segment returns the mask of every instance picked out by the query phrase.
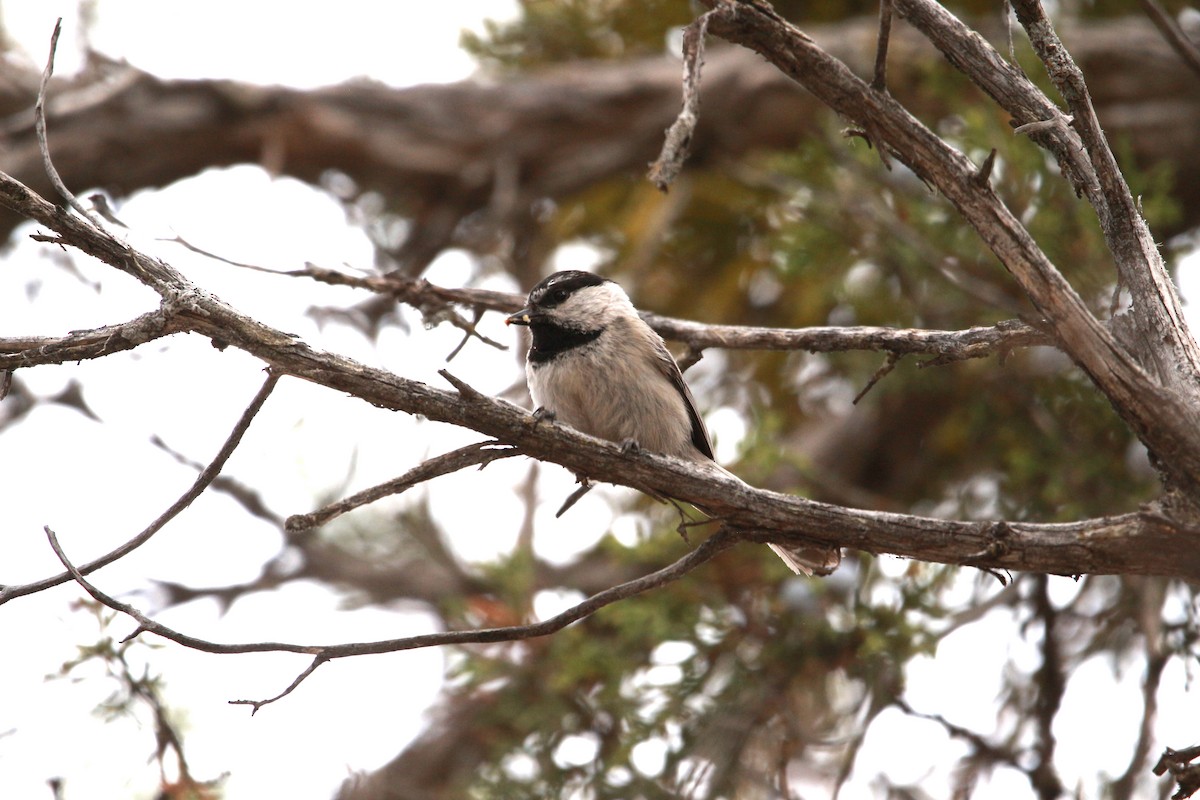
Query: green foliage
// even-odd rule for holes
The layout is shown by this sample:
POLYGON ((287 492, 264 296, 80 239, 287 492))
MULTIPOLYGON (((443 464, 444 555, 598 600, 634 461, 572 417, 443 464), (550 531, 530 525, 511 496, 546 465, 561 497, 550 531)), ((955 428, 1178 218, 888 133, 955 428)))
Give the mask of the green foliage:
POLYGON ((494 68, 523 68, 572 60, 625 58, 663 52, 670 27, 685 25, 692 17, 687 0, 650 0, 634 3, 621 0, 520 0, 521 16, 513 23, 486 22, 483 36, 465 31, 460 44, 481 62, 494 68))
POLYGON ((221 779, 199 782, 190 773, 184 753, 180 722, 175 712, 163 700, 165 682, 142 661, 145 651, 158 649, 133 636, 117 642, 107 630, 118 615, 97 602, 89 600, 76 603, 73 609, 93 615, 102 634, 93 644, 79 645, 76 657, 63 663, 58 672, 49 678, 80 680, 94 678, 93 671, 97 666, 112 690, 97 706, 94 712, 108 722, 127 717, 141 723, 146 716, 154 735, 153 761, 158 765, 162 796, 190 800, 216 800, 220 795, 221 779), (178 777, 174 780, 168 779, 169 763, 173 761, 178 777))

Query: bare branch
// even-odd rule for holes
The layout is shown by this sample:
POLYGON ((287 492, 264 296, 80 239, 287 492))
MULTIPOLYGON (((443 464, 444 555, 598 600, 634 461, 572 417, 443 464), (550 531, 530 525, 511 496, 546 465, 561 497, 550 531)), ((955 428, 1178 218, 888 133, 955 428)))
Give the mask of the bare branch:
POLYGON ((177 244, 192 252, 231 266, 263 273, 293 276, 306 274, 304 270, 283 270, 270 268, 255 264, 233 260, 196 246, 177 233, 171 238, 161 238, 157 240, 177 244))
MULTIPOLYGON (((908 329, 866 326, 816 326, 790 329, 701 323, 642 311, 642 318, 664 338, 682 342, 697 351, 711 347, 740 350, 805 350, 811 352, 878 351, 935 356, 938 364, 983 357, 1023 347, 1055 345, 1053 337, 1016 319, 959 331, 908 329)), ((311 265, 305 270, 293 273, 335 285, 349 285, 380 293, 392 293, 418 308, 432 303, 455 304, 507 313, 520 309, 526 303, 522 295, 480 289, 441 287, 424 280, 398 275, 358 277, 311 265)), ((0 340, 0 353, 4 352, 4 340, 0 340)))
POLYGON ((894 352, 890 352, 887 357, 883 365, 880 366, 864 386, 852 400, 852 404, 857 405, 876 384, 884 377, 892 372, 900 359, 900 355, 894 352))
POLYGON ((651 167, 648 177, 661 190, 665 192, 679 174, 688 156, 691 144, 699 118, 699 87, 705 52, 705 43, 709 14, 705 13, 685 28, 683 34, 683 54, 684 66, 682 107, 676 119, 666 131, 662 151, 651 167))
POLYGON ((1200 75, 1200 50, 1184 32, 1177 23, 1156 0, 1139 0, 1147 15, 1158 29, 1166 41, 1192 71, 1200 75))
MULTIPOLYGON (((965 155, 949 146, 890 96, 874 91, 853 72, 764 4, 703 0, 713 9, 708 28, 718 35, 756 50, 836 111, 870 132, 877 146, 885 148, 946 197, 1006 267, 1046 320, 1062 348, 1089 376, 1148 449, 1183 498, 1200 498, 1200 350, 1191 338, 1157 251, 1145 254, 1140 234, 1134 249, 1155 261, 1140 260, 1145 274, 1129 275, 1129 284, 1148 291, 1134 294, 1150 308, 1141 330, 1146 331, 1161 323, 1158 336, 1144 338, 1153 355, 1132 352, 1097 320, 1083 300, 1041 250, 1025 228, 990 188, 972 180, 978 169, 965 155), (1171 374, 1162 370, 1170 362, 1171 374)), ((979 54, 1002 75, 981 79, 1022 98, 1038 98, 1047 111, 1040 118, 1050 118, 1057 109, 979 37, 930 0, 894 0, 898 12, 909 18, 916 7, 924 10, 943 39, 948 29, 958 32, 971 56, 979 54)), ((1145 227, 1139 216, 1106 228, 1114 232, 1109 244, 1124 243, 1117 262, 1130 266, 1128 240, 1119 233, 1145 227)), ((1107 179, 1096 184, 1100 203, 1114 182, 1107 179)), ((1018 1, 1018 14, 1035 0, 1018 1)), ((967 56, 946 54, 957 65, 967 56)), ((1192 508, 1185 514, 1200 518, 1200 509, 1192 508)), ((972 78, 982 65, 972 64, 972 78)))
POLYGON ((251 709, 251 716, 255 715, 263 706, 273 703, 292 693, 296 688, 319 667, 329 660, 322 655, 317 655, 305 670, 298 675, 283 691, 269 698, 258 700, 230 700, 229 705, 249 705, 251 709))
POLYGON ((720 531, 667 567, 600 592, 551 618, 537 623, 475 630, 441 632, 381 641, 330 645, 305 645, 276 642, 225 644, 208 641, 179 632, 148 617, 129 604, 119 601, 97 588, 69 561, 52 529, 46 527, 45 531, 52 548, 72 578, 97 601, 136 620, 139 626, 124 641, 144 633, 155 634, 192 649, 215 654, 231 654, 265 652, 288 652, 314 655, 314 660, 283 692, 270 699, 258 701, 239 700, 234 703, 252 705, 254 710, 287 695, 323 662, 337 658, 386 653, 446 645, 478 644, 516 641, 548 635, 592 614, 605 606, 632 597, 676 580, 741 541, 737 534, 724 530, 720 531))
POLYGON ((354 509, 391 495, 399 494, 423 482, 475 465, 483 467, 495 460, 511 457, 522 454, 519 449, 491 440, 469 445, 427 460, 400 476, 312 512, 290 516, 285 523, 286 530, 293 532, 307 530, 324 524, 354 509))
MULTIPOLYGON (((1121 281, 1133 295, 1132 311, 1139 335, 1134 354, 1142 366, 1170 389, 1186 396, 1192 393, 1200 367, 1200 349, 1186 327, 1178 297, 1156 245, 1112 155, 1095 114, 1083 77, 1036 0, 1013 3, 1019 18, 1068 108, 1066 116, 1014 64, 1010 64, 985 40, 933 0, 894 0, 897 12, 929 39, 953 64, 1013 116, 1012 125, 1054 155, 1064 175, 1095 209, 1121 281)), ((1021 283, 1035 303, 1043 302, 1021 283)), ((953 194, 940 187, 949 199, 959 205, 953 194)), ((1001 256, 1012 272, 1013 265, 1001 256)))
MULTIPOLYGON (((267 378, 210 464, 199 474, 191 487, 145 529, 132 539, 106 554, 78 568, 79 574, 86 575, 125 556, 142 545, 192 503, 217 477, 226 462, 240 443, 249 426, 275 387, 281 375, 274 370, 269 370, 267 378)), ((69 572, 27 584, 0 587, 0 605, 18 597, 38 592, 66 582, 73 578, 69 572)))
POLYGON ((47 63, 42 75, 40 87, 34 110, 36 132, 44 166, 47 176, 62 198, 75 210, 91 223, 99 228, 104 227, 97 216, 83 206, 65 185, 51 159, 47 136, 45 106, 49 80, 52 76, 57 45, 62 26, 62 18, 58 17, 51 38, 47 63))
POLYGON ((87 330, 74 331, 62 337, 42 337, 0 338, 0 369, 10 369, 47 364, 58 364, 102 357, 113 353, 131 349, 145 343, 186 329, 174 315, 169 304, 164 304, 158 309, 126 322, 87 330))
MULTIPOLYGON (((1152 511, 1064 524, 1005 523, 1001 547, 994 533, 999 523, 958 522, 908 515, 850 509, 760 490, 679 461, 649 453, 627 454, 618 446, 561 426, 532 426, 529 413, 511 404, 471 392, 447 392, 311 347, 293 337, 243 315, 210 294, 199 291, 169 265, 147 257, 74 218, 59 213, 20 184, 0 172, 0 201, 54 229, 62 240, 138 278, 162 294, 190 299, 177 312, 188 329, 260 357, 277 373, 294 375, 337 391, 343 391, 372 404, 471 429, 517 447, 532 457, 560 464, 589 478, 674 497, 706 509, 755 541, 801 546, 820 545, 852 547, 875 553, 893 553, 920 559, 1002 569, 1033 570, 1064 574, 1103 572, 1200 577, 1200 547, 1179 552, 1178 535, 1196 535, 1194 527, 1163 512, 1152 511)), ((1176 437, 1175 446, 1187 457, 1189 442, 1200 430, 1183 429, 1194 417, 1194 410, 1177 411, 1178 398, 1161 396, 1152 383, 1148 394, 1138 396, 1141 410, 1153 408, 1154 437, 1176 437)), ((1146 392, 1140 373, 1124 374, 1127 364, 1102 363, 1111 380, 1128 380, 1127 392, 1146 392)), ((962 158, 963 185, 973 168, 962 158)))
POLYGON ((887 92, 886 68, 887 64, 887 55, 890 38, 893 13, 892 0, 880 0, 879 27, 873 79, 871 83, 871 88, 876 91, 887 92))

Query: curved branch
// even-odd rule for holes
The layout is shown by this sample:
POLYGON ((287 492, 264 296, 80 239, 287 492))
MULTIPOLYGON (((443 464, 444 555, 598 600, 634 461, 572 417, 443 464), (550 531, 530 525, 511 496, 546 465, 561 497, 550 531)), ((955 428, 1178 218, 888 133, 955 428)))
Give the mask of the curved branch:
POLYGON ((290 693, 323 662, 338 658, 387 653, 445 645, 479 644, 516 641, 548 635, 592 614, 603 607, 674 581, 736 544, 741 538, 736 534, 722 529, 669 566, 597 593, 561 613, 537 623, 482 629, 433 633, 380 641, 329 645, 306 645, 278 642, 227 644, 208 641, 179 632, 148 617, 129 604, 121 602, 97 588, 69 560, 51 529, 47 526, 45 531, 52 548, 72 578, 97 601, 136 620, 139 626, 124 641, 134 638, 144 632, 158 635, 192 649, 215 654, 232 654, 266 652, 288 652, 314 655, 314 661, 281 693, 267 700, 255 701, 238 700, 232 703, 252 705, 255 710, 290 693))

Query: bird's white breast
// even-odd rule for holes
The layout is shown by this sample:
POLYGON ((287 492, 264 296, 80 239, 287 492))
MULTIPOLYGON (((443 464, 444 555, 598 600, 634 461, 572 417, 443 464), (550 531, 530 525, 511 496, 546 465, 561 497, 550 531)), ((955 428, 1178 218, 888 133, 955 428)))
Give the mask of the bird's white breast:
POLYGON ((613 321, 595 341, 563 353, 551 360, 540 364, 527 363, 527 380, 536 405, 554 413, 559 421, 588 434, 615 442, 634 441, 644 449, 678 457, 693 459, 701 456, 691 441, 691 422, 685 400, 657 366, 656 334, 637 317, 613 321))

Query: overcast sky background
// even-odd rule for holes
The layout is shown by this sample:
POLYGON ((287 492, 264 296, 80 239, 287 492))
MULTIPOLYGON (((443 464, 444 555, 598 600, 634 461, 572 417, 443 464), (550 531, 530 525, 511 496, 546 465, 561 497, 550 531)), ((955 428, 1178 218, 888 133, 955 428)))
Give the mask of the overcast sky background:
MULTIPOLYGON (((49 523, 77 563, 131 538, 187 488, 196 475, 150 444, 153 435, 194 460, 207 464, 264 378, 260 362, 231 348, 219 353, 205 339, 179 336, 105 359, 20 371, 19 378, 39 396, 52 396, 77 379, 101 424, 61 405, 45 405, 0 434, 0 583, 21 583, 59 571, 41 531, 49 523)), ((444 653, 438 649, 343 660, 323 666, 292 695, 252 716, 228 700, 272 697, 308 665, 308 657, 281 654, 212 657, 169 644, 134 651, 167 679, 166 700, 179 709, 193 776, 208 779, 228 770, 227 798, 328 797, 352 770, 374 770, 421 730, 441 682, 444 653)), ((420 4, 419 19, 404 12, 417 4, 344 0, 330 14, 296 13, 294 4, 265 2, 162 3, 151 0, 100 0, 90 41, 99 51, 165 77, 212 78, 312 87, 364 76, 395 86, 466 78, 474 67, 457 46, 460 29, 516 13, 511 0, 477 0, 420 4)), ((163 258, 240 310, 325 348, 433 385, 460 333, 448 326, 428 331, 409 313, 410 333, 397 331, 373 342, 340 325, 319 326, 304 313, 311 305, 355 304, 361 293, 239 270, 157 240, 178 235, 229 258, 287 270, 305 263, 368 270, 373 260, 370 244, 332 199, 291 179, 273 179, 254 166, 212 171, 157 192, 138 193, 119 207, 133 245, 163 258)), ((0 797, 50 797, 47 778, 64 776, 67 799, 152 796, 158 776, 145 760, 153 749, 153 729, 143 720, 104 721, 90 713, 112 689, 102 677, 82 669, 79 681, 42 680, 100 635, 95 618, 70 608, 81 590, 69 585, 0 607, 0 637, 6 651, 0 690, 0 797)), ((286 515, 312 509, 315 497, 343 484, 355 464, 347 493, 393 477, 427 456, 482 438, 466 431, 415 421, 295 380, 283 380, 225 471, 261 491, 273 509, 286 515)), ((280 547, 280 533, 209 491, 137 554, 96 574, 96 583, 155 612, 148 577, 210 587, 249 580, 280 547)), ((434 619, 410 608, 340 608, 341 597, 320 585, 299 583, 241 599, 226 613, 204 600, 157 614, 164 624, 217 641, 276 640, 321 643, 389 638, 433 630, 434 619)), ((81 277, 54 265, 59 252, 20 235, 0 265, 0 336, 60 333, 127 320, 157 305, 154 294, 112 269, 78 259, 81 277)), ((948 638, 934 659, 917 660, 909 675, 909 697, 915 706, 988 731, 1005 657, 1033 666, 1038 654, 1000 614, 948 638)), ((1123 768, 1138 724, 1140 663, 1128 664, 1120 675, 1097 658, 1068 692, 1062 718, 1076 726, 1058 742, 1066 776, 1090 774, 1098 760, 1123 768)), ((468 559, 485 559, 512 547, 523 508, 508 490, 530 467, 516 458, 436 482, 429 501, 468 559)), ((888 712, 869 736, 859 763, 885 766, 894 779, 918 781, 963 749, 935 723, 924 725, 888 712), (903 747, 924 727, 919 758, 903 747)), ((75 2, 4 3, 4 24, 40 70, 56 15, 65 17, 56 70, 63 75, 81 64, 75 2)), ((592 492, 563 522, 551 523, 556 499, 539 512, 539 553, 564 560, 611 528, 624 538, 637 534, 633 517, 615 516, 603 492, 592 492)), ((520 379, 519 356, 470 344, 449 369, 484 392, 499 393, 520 379)), ((1157 730, 1162 740, 1187 744, 1195 735, 1195 694, 1178 695, 1187 680, 1176 662, 1167 671, 1157 730)), ((735 412, 718 409, 711 414, 723 461, 734 457, 743 427, 735 412)), ((435 263, 429 279, 456 286, 471 273, 466 255, 449 253, 435 263)), ((1023 776, 1001 772, 978 797, 1008 798, 1029 792, 1023 776)), ((545 497, 562 498, 573 484, 566 471, 547 466, 540 485, 545 497)), ((495 314, 480 326, 491 339, 516 344, 495 314)), ((842 791, 847 800, 874 796, 866 774, 842 791)), ((588 251, 574 247, 556 266, 588 267, 588 251)), ((547 616, 573 598, 544 597, 538 611, 547 616)), ((695 383, 721 359, 714 352, 688 378, 695 383)), ((1055 597, 1067 601, 1076 584, 1054 580, 1055 597)), ((109 630, 119 637, 133 630, 132 621, 116 620, 109 630)), ((516 285, 497 278, 489 287, 517 292, 516 285)), ((904 570, 908 563, 883 558, 884 569, 904 570)), ((653 771, 656 755, 647 750, 644 768, 653 771)))

